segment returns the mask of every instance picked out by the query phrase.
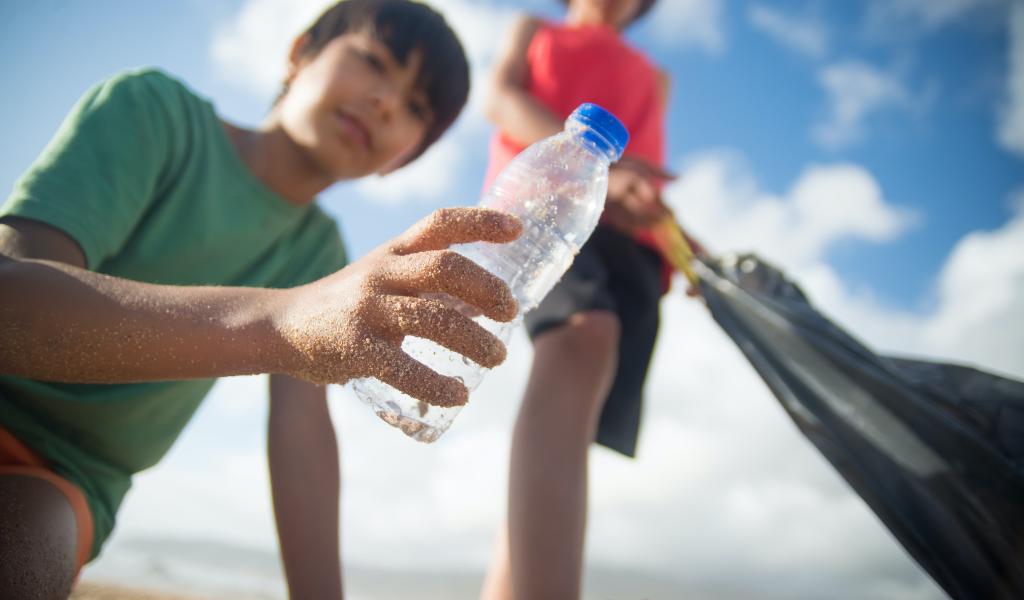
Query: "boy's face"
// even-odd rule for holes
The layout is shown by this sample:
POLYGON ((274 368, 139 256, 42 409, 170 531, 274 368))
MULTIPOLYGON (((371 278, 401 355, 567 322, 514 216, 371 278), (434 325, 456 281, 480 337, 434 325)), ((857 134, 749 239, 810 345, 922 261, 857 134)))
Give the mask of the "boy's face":
POLYGON ((405 65, 399 64, 386 45, 365 32, 348 32, 333 39, 313 56, 298 57, 304 40, 298 40, 292 54, 290 83, 280 105, 282 126, 291 139, 307 152, 317 167, 336 180, 356 178, 377 172, 387 172, 397 167, 419 146, 433 118, 426 93, 414 86, 422 60, 419 52, 412 52, 405 65))
POLYGON ((570 9, 579 10, 598 19, 603 23, 621 30, 629 24, 641 6, 641 0, 571 0, 570 9))

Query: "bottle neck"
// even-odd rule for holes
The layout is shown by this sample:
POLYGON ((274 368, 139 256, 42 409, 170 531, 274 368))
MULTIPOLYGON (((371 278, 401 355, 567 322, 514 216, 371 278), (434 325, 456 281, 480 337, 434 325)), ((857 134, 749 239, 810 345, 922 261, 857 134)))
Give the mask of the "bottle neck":
POLYGON ((617 160, 618 156, 615 148, 611 141, 598 131, 582 123, 570 119, 566 124, 566 131, 569 135, 580 143, 580 145, 609 164, 617 160))

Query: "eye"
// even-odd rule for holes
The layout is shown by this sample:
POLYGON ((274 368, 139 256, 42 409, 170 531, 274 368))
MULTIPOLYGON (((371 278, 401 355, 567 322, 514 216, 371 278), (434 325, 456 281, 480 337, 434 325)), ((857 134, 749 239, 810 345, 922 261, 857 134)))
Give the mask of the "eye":
POLYGON ((358 54, 362 60, 376 72, 381 73, 385 72, 385 64, 377 55, 370 51, 364 51, 358 51, 358 54))
POLYGON ((422 100, 416 99, 418 100, 410 100, 408 103, 409 112, 418 120, 425 123, 428 120, 429 110, 426 105, 422 100))

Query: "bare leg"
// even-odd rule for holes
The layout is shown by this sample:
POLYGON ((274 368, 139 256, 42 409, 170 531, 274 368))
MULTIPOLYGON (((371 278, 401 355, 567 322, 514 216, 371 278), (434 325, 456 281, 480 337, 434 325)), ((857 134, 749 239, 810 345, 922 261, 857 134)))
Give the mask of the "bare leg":
POLYGON ((480 600, 512 600, 512 595, 509 564, 508 529, 507 519, 503 519, 498 530, 491 560, 483 585, 480 596, 480 600))
POLYGON ((47 481, 28 475, 0 474, 0 598, 13 600, 28 598, 44 600, 65 599, 69 596, 74 577, 77 542, 77 525, 71 504, 59 489, 47 481))
POLYGON ((513 436, 509 491, 508 561, 503 561, 499 550, 484 588, 484 598, 495 600, 510 598, 535 600, 579 598, 586 522, 588 448, 595 436, 599 413, 616 372, 619 319, 608 311, 589 311, 576 315, 565 325, 544 333, 536 339, 532 370, 513 436))

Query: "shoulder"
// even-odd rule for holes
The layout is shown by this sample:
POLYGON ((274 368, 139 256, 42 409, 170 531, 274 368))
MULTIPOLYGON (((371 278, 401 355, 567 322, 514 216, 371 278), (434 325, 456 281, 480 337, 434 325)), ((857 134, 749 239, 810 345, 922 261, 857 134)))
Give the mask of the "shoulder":
POLYGON ((124 108, 135 111, 157 111, 165 116, 175 120, 193 111, 199 106, 210 104, 207 100, 199 95, 179 79, 161 70, 152 67, 122 71, 97 84, 87 96, 89 103, 108 103, 128 105, 124 108))
POLYGON ((549 26, 547 22, 537 16, 525 13, 521 13, 515 18, 508 32, 507 38, 511 46, 523 49, 530 45, 537 32, 549 26))
POLYGON ((161 70, 153 68, 144 68, 122 71, 99 83, 95 89, 102 94, 117 96, 150 96, 156 98, 164 98, 178 96, 196 96, 183 82, 161 70))
POLYGON ((110 127, 116 125, 118 131, 128 135, 133 135, 165 137, 183 129, 191 121, 190 117, 212 107, 180 81, 161 71, 154 69, 139 69, 119 72, 96 84, 82 96, 65 121, 65 125, 75 131, 92 130, 102 136, 109 136, 110 127))
POLYGON ((655 66, 654 67, 657 79, 659 96, 663 102, 667 99, 670 94, 672 84, 671 75, 663 69, 655 66))
POLYGON ((185 84, 170 74, 158 68, 146 67, 136 69, 124 70, 110 77, 108 81, 115 86, 134 87, 154 89, 175 89, 184 88, 185 84))
POLYGON ((511 81, 521 85, 528 67, 530 50, 536 33, 543 23, 539 18, 528 14, 520 14, 515 19, 506 34, 500 51, 496 59, 494 73, 497 80, 511 81))
POLYGON ((521 13, 514 18, 510 31, 515 35, 532 34, 542 27, 546 25, 546 21, 537 16, 526 13, 521 13))
POLYGON ((659 83, 665 86, 671 86, 671 76, 669 72, 662 68, 657 66, 653 66, 659 83))

